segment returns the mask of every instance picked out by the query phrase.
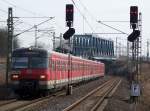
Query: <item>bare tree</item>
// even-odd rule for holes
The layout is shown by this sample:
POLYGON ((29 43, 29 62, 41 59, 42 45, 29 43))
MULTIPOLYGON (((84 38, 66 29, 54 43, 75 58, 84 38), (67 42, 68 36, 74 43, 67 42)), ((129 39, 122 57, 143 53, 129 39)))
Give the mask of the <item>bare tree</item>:
MULTIPOLYGON (((0 31, 0 56, 5 57, 6 57, 7 53, 8 43, 7 37, 8 38, 7 28, 1 28, 0 31)), ((19 48, 20 44, 20 43, 19 39, 15 38, 13 41, 13 45, 14 49, 17 48, 19 48)))
POLYGON ((13 48, 15 49, 20 47, 20 40, 18 38, 14 38, 13 41, 13 48))
POLYGON ((7 29, 0 29, 0 56, 4 56, 2 57, 6 56, 7 50, 7 44, 8 46, 7 40, 7 36, 8 38, 7 33, 7 29))

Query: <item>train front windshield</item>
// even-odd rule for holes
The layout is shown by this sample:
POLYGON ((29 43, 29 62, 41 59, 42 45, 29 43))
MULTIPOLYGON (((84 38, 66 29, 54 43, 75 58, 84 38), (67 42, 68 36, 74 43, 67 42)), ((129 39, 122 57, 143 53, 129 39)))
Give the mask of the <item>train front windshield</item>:
POLYGON ((37 52, 30 52, 32 51, 28 52, 17 51, 13 53, 12 62, 12 69, 18 69, 29 68, 33 69, 31 68, 48 68, 49 63, 48 60, 49 60, 47 55, 45 53, 37 52))
POLYGON ((13 57, 12 60, 12 67, 13 69, 28 68, 48 68, 48 58, 34 57, 13 57))

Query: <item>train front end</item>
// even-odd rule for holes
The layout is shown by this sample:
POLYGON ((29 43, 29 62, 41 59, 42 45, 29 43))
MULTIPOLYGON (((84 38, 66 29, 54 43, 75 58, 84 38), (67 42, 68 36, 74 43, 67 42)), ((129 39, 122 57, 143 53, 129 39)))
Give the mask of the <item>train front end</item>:
POLYGON ((49 64, 49 56, 47 51, 42 49, 32 48, 24 48, 22 49, 18 49, 14 50, 12 55, 11 78, 11 83, 14 90, 17 94, 22 95, 26 94, 27 93, 39 93, 40 91, 44 91, 48 89, 48 85, 46 84, 39 84, 43 82, 45 83, 50 79, 49 64))

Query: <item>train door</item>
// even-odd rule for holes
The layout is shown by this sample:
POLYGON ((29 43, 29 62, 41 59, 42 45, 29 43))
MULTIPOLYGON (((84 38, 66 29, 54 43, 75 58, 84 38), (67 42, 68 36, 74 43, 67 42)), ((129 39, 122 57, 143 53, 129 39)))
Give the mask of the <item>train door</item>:
POLYGON ((52 59, 52 69, 51 78, 54 88, 56 88, 56 63, 55 59, 52 59))
POLYGON ((49 66, 50 78, 50 83, 47 84, 50 85, 52 88, 53 86, 54 83, 53 82, 53 76, 52 78, 53 74, 52 76, 53 72, 53 66, 52 59, 49 59, 49 66))
POLYGON ((56 89, 57 80, 56 71, 57 69, 56 60, 52 61, 54 62, 54 86, 56 89))
POLYGON ((85 70, 84 66, 84 62, 83 60, 82 67, 82 81, 85 81, 85 77, 84 79, 85 74, 84 76, 85 70))
POLYGON ((65 59, 64 64, 64 81, 66 84, 68 79, 67 78, 68 71, 67 68, 67 61, 65 59))
POLYGON ((59 82, 61 85, 63 81, 62 70, 62 60, 60 60, 59 63, 59 74, 60 78, 59 82))
POLYGON ((59 67, 59 62, 60 61, 56 60, 56 85, 58 85, 60 80, 59 67))

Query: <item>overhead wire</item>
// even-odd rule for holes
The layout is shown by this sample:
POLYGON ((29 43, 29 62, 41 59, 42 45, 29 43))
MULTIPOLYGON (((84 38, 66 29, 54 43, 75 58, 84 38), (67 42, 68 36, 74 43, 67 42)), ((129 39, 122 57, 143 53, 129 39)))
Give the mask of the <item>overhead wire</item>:
POLYGON ((92 31, 93 32, 95 32, 93 28, 90 24, 87 19, 81 11, 77 6, 75 2, 73 1, 75 0, 71 0, 74 5, 79 12, 80 14, 88 25, 92 31))
POLYGON ((42 15, 35 12, 29 10, 21 7, 10 2, 6 0, 0 0, 7 4, 12 6, 13 7, 17 8, 25 12, 29 13, 33 15, 42 15))
POLYGON ((89 13, 90 17, 96 21, 97 21, 93 15, 91 13, 81 1, 82 0, 79 0, 80 4, 81 4, 85 11, 89 13))
POLYGON ((0 9, 0 11, 6 13, 4 14, 8 13, 8 12, 2 9, 0 9))
POLYGON ((100 21, 96 21, 99 23, 105 26, 117 31, 122 33, 123 34, 124 34, 129 36, 130 35, 118 29, 104 23, 100 21))
MULTIPOLYGON (((0 0, 3 2, 7 4, 12 6, 13 7, 18 8, 24 11, 34 15, 39 15, 42 17, 17 17, 20 18, 50 18, 52 17, 42 16, 44 15, 41 16, 42 15, 35 12, 29 10, 21 7, 8 1, 9 0, 0 0)), ((9 13, 7 11, 1 10, 0 11, 3 11, 5 13, 9 13)), ((60 29, 60 24, 59 26, 57 22, 56 24, 60 29)), ((25 22, 24 21, 24 23, 25 23, 25 22)), ((26 23, 27 25, 27 22, 26 23)), ((62 30, 62 27, 61 28, 62 30)))
POLYGON ((122 33, 123 34, 130 35, 118 29, 104 23, 102 22, 129 22, 127 21, 97 21, 95 18, 86 7, 81 1, 82 0, 79 0, 83 8, 88 12, 92 19, 96 20, 96 22, 101 23, 101 24, 110 28, 117 31, 122 33))
MULTIPOLYGON (((17 36, 22 34, 36 27, 34 26, 21 32, 15 35, 14 37, 18 37, 17 36)), ((36 25, 37 26, 41 25, 45 23, 54 18, 53 16, 52 18, 50 18, 36 25)))

